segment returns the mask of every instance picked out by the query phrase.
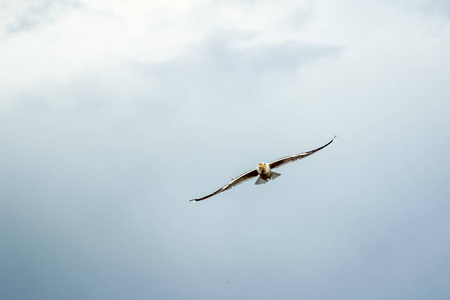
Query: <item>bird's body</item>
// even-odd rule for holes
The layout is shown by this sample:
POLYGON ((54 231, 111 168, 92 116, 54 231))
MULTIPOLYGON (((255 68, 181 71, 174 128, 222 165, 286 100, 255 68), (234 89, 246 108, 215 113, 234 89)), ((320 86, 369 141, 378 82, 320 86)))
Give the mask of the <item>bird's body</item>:
POLYGON ((255 183, 257 185, 266 183, 270 180, 272 180, 282 175, 271 170, 287 163, 302 159, 324 148, 333 142, 335 136, 332 140, 323 146, 313 150, 294 155, 284 157, 276 160, 270 163, 263 162, 259 163, 256 169, 247 172, 231 180, 232 181, 216 191, 204 197, 190 200, 191 201, 200 201, 208 198, 220 193, 233 187, 245 181, 254 177, 258 177, 255 183))

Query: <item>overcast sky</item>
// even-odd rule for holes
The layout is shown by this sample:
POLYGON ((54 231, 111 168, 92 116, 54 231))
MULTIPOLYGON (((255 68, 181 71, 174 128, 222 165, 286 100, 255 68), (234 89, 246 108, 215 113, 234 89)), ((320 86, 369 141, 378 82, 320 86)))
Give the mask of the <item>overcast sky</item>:
POLYGON ((16 299, 450 299, 450 257, 450 6, 446 0, 242 1, 175 0, 171 1, 35 0, 2 0, 0 4, 0 299, 16 299), (330 146, 305 159, 276 170, 283 175, 265 185, 254 186, 254 179, 202 202, 189 203, 189 199, 205 196, 261 162, 317 148, 328 142, 336 133, 338 137, 330 146))

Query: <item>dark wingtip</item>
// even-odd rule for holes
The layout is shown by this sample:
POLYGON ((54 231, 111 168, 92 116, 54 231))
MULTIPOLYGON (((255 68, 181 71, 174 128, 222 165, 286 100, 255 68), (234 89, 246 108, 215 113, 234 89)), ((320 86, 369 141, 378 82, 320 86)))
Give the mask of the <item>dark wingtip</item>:
POLYGON ((189 202, 197 202, 197 200, 196 199, 193 199, 189 200, 189 202))

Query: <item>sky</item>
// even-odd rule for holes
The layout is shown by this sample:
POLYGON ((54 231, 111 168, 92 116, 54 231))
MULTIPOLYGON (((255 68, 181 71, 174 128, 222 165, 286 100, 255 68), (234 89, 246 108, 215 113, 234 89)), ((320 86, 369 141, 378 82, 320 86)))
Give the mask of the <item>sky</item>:
POLYGON ((450 299, 450 185, 450 120, 450 6, 446 0, 305 1, 197 0, 148 1, 52 0, 2 0, 0 10, 0 299, 450 299), (277 169, 282 176, 267 184, 255 186, 252 180, 197 204, 188 201, 209 194, 261 162, 314 149, 330 141, 334 135, 338 136, 330 146, 305 159, 277 169))

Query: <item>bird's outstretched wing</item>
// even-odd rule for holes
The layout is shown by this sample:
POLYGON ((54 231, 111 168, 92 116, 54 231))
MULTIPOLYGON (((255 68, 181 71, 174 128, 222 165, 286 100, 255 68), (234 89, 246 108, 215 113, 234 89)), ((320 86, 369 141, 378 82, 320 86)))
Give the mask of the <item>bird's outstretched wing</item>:
POLYGON ((270 168, 273 169, 282 166, 282 165, 302 159, 326 147, 331 144, 336 137, 336 135, 332 140, 323 146, 316 149, 298 154, 293 155, 284 157, 276 160, 270 163, 269 164, 270 168))
POLYGON ((201 198, 189 200, 192 201, 200 201, 208 198, 220 193, 233 187, 245 181, 254 177, 258 176, 258 173, 256 169, 255 170, 249 171, 235 178, 229 183, 225 185, 221 188, 214 192, 208 195, 201 198))

